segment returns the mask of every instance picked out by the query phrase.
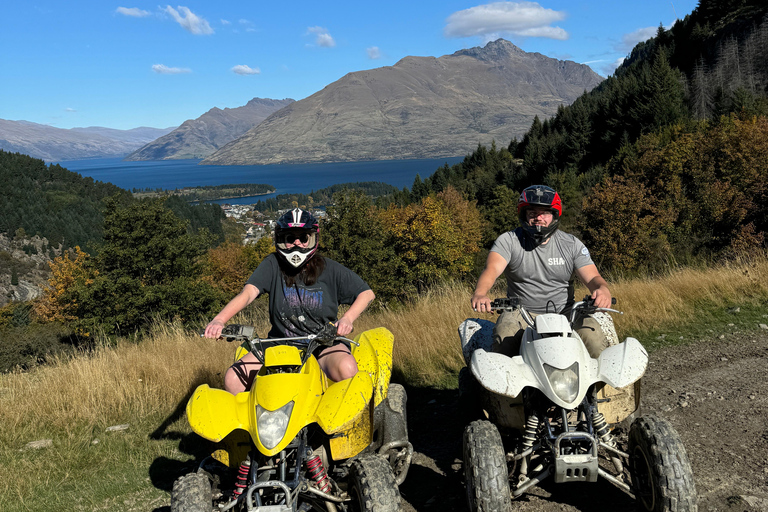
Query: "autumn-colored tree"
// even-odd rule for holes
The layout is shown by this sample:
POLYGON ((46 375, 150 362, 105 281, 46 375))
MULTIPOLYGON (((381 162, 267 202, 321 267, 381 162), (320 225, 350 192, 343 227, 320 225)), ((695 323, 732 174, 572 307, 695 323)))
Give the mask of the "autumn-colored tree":
POLYGON ((203 279, 224 293, 227 297, 232 297, 241 291, 248 278, 263 259, 269 254, 275 250, 271 237, 267 236, 261 238, 254 244, 245 245, 231 241, 227 241, 215 248, 209 249, 203 271, 203 279))
POLYGON ((583 217, 579 227, 585 244, 589 249, 592 257, 600 268, 623 270, 634 270, 663 262, 669 254, 669 246, 657 220, 656 210, 652 198, 645 187, 636 181, 619 176, 607 179, 593 190, 589 198, 585 199, 582 207, 583 217))
POLYGON ((96 271, 90 266, 89 255, 77 246, 70 252, 66 252, 49 263, 51 271, 51 276, 48 281, 48 286, 44 291, 42 295, 34 304, 34 312, 41 319, 49 322, 54 321, 68 322, 76 319, 75 313, 77 304, 68 297, 67 293, 74 284, 79 281, 86 285, 92 283, 96 271))
POLYGON ((602 258, 607 266, 623 269, 636 269, 657 264, 671 256, 679 260, 695 257, 742 253, 764 247, 768 218, 768 118, 740 116, 731 115, 714 124, 705 121, 675 126, 641 137, 634 145, 623 149, 609 164, 609 170, 616 177, 605 181, 593 191, 585 205, 582 227, 584 238, 594 256, 602 258))
POLYGON ((380 214, 385 228, 389 234, 392 246, 408 266, 406 272, 411 281, 421 287, 451 277, 459 276, 467 273, 473 268, 474 254, 479 251, 480 233, 480 216, 475 204, 460 197, 457 192, 449 187, 440 195, 424 197, 419 204, 412 204, 402 208, 391 206, 380 214))
POLYGON ((471 269, 472 256, 479 251, 479 244, 482 232, 480 212, 477 207, 477 201, 465 199, 455 188, 449 186, 435 196, 441 202, 449 216, 454 228, 460 235, 458 239, 462 253, 467 256, 466 260, 462 261, 457 268, 463 273, 471 269))

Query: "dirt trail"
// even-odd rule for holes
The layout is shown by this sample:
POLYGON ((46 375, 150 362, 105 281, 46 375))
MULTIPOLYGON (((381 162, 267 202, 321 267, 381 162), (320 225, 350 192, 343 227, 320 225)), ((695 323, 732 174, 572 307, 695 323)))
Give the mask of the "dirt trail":
MULTIPOLYGON (((768 331, 749 334, 729 334, 724 337, 656 351, 651 354, 649 368, 643 381, 642 414, 658 414, 669 420, 680 433, 693 468, 701 512, 727 511, 736 512, 768 511, 768 331)), ((408 388, 409 429, 415 452, 413 465, 401 489, 403 500, 401 511, 466 510, 462 473, 461 452, 462 426, 456 415, 457 392, 408 388)), ((621 511, 634 509, 633 501, 602 479, 594 484, 545 485, 515 501, 515 512, 576 511, 621 511)))

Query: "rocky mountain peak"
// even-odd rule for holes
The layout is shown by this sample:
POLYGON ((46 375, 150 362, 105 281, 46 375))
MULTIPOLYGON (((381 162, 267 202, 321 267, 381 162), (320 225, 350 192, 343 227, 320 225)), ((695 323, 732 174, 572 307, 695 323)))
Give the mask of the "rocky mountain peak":
POLYGON ((452 54, 455 56, 461 56, 463 55, 473 57, 485 61, 494 61, 505 60, 514 55, 519 56, 524 56, 529 54, 512 43, 501 38, 488 43, 483 47, 476 47, 460 50, 452 54))

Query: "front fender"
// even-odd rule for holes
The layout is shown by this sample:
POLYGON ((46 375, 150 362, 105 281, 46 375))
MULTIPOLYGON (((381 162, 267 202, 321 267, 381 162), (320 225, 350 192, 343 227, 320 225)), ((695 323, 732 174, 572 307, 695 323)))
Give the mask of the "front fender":
POLYGON ((188 402, 186 409, 187 418, 193 431, 202 437, 214 442, 219 442, 235 429, 241 429, 250 431, 250 417, 248 404, 250 396, 249 391, 233 395, 225 390, 210 388, 206 383, 197 388, 188 402))
POLYGON ((647 352, 637 339, 629 337, 622 343, 607 348, 598 356, 599 374, 599 380, 603 381, 615 388, 622 388, 638 380, 645 372, 648 362, 648 356, 647 352))
POLYGON ((460 324, 458 331, 462 346, 462 352, 466 365, 470 365, 473 352, 478 349, 482 349, 488 352, 492 352, 494 322, 483 319, 475 318, 473 319, 467 319, 460 324))
POLYGON ((501 353, 487 352, 479 347, 472 354, 470 365, 471 370, 479 383, 489 391, 514 398, 520 394, 523 388, 527 386, 540 388, 539 383, 534 373, 521 356, 509 357, 501 353))

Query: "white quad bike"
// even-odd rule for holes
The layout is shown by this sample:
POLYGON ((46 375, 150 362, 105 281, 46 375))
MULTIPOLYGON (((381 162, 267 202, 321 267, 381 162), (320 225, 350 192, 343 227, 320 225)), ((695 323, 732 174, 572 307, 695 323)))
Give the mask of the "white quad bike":
POLYGON ((639 510, 651 512, 696 512, 697 499, 691 467, 679 436, 669 422, 656 416, 639 416, 640 380, 648 365, 648 354, 638 340, 630 337, 605 349, 596 359, 592 358, 572 326, 578 314, 620 312, 612 309, 595 307, 588 297, 572 306, 570 318, 556 313, 541 314, 533 318, 515 298, 493 300, 492 309, 507 310, 518 308, 528 324, 521 342, 520 355, 512 357, 492 351, 494 322, 467 318, 458 329, 467 366, 459 374, 460 401, 466 413, 477 419, 466 426, 463 438, 464 472, 469 509, 473 512, 500 512, 513 510, 513 500, 550 477, 556 483, 596 481, 603 478, 635 499, 639 510), (631 422, 626 439, 618 434, 631 422))

